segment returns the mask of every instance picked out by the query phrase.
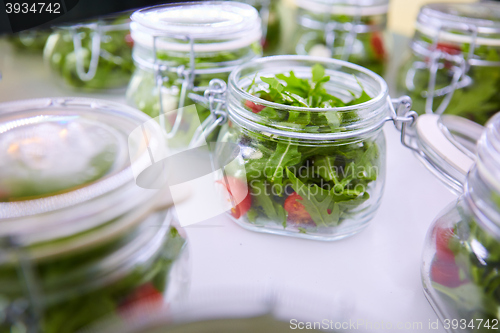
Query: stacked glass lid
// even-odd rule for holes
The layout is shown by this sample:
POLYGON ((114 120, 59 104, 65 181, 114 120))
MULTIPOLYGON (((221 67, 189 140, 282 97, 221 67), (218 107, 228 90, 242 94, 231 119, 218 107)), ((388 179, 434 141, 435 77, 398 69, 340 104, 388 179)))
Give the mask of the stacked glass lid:
POLYGON ((500 4, 493 2, 482 2, 471 4, 431 4, 423 6, 417 19, 415 34, 410 44, 412 53, 399 70, 398 83, 399 93, 407 94, 412 98, 415 111, 419 113, 447 113, 462 116, 481 124, 485 123, 500 107, 500 4))
POLYGON ((385 73, 385 67, 389 52, 385 33, 387 22, 388 0, 364 0, 360 1, 344 0, 316 0, 312 1, 302 0, 295 0, 298 7, 298 33, 294 52, 300 55, 323 56, 349 61, 367 68, 381 75, 385 73))
POLYGON ((257 11, 252 6, 237 2, 227 2, 209 1, 159 6, 139 10, 132 15, 131 33, 134 41, 133 58, 138 67, 130 83, 127 93, 128 102, 153 117, 176 110, 166 123, 166 129, 171 137, 177 136, 181 142, 187 145, 197 127, 211 116, 208 99, 204 95, 210 80, 217 78, 225 81, 233 68, 261 55, 261 22, 257 11), (196 103, 197 113, 195 108, 182 108, 196 103))
POLYGON ((177 258, 185 241, 166 217, 171 201, 164 191, 141 188, 135 184, 134 174, 137 166, 143 169, 148 165, 149 152, 155 154, 164 148, 160 127, 151 123, 143 128, 149 140, 130 140, 130 133, 149 120, 142 112, 119 104, 89 99, 55 98, 5 103, 0 106, 0 330, 12 331, 61 332, 74 332, 106 316, 115 316, 140 304, 145 296, 152 297, 158 304, 162 304, 170 267, 177 258))

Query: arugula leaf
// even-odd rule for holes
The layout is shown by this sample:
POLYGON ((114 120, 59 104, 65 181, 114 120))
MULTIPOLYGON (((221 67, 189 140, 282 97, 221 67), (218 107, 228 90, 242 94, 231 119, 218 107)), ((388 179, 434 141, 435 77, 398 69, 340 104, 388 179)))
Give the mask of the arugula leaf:
POLYGON ((286 227, 286 220, 287 214, 283 206, 277 203, 272 200, 269 194, 270 192, 265 182, 263 181, 255 180, 250 182, 250 190, 252 197, 252 204, 255 204, 255 206, 260 207, 264 213, 268 218, 281 224, 286 227))
POLYGON ((277 144, 275 152, 271 155, 266 164, 264 171, 266 175, 268 180, 273 184, 281 185, 283 183, 284 171, 286 167, 295 165, 301 161, 301 155, 298 151, 298 146, 291 143, 283 143, 279 142, 277 144))

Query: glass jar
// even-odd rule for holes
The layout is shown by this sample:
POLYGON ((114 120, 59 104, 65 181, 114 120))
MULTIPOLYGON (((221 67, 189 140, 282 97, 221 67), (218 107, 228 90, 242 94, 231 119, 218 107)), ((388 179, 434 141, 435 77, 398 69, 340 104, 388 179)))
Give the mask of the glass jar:
POLYGON ((386 28, 387 24, 388 0, 380 0, 356 1, 356 5, 350 0, 295 0, 298 10, 298 24, 297 39, 294 52, 300 55, 330 57, 354 63, 371 70, 380 75, 385 73, 387 61, 390 53, 388 49, 386 28))
POLYGON ((429 4, 422 7, 417 19, 415 33, 410 45, 410 54, 399 69, 397 84, 398 93, 409 95, 413 99, 414 110, 420 113, 446 113, 465 117, 483 125, 500 107, 500 4, 492 2, 459 4, 429 4))
POLYGON ((142 188, 135 184, 133 169, 143 164, 149 157, 148 150, 155 152, 164 146, 159 126, 148 122, 149 146, 140 141, 130 140, 129 135, 133 130, 147 122, 149 118, 139 111, 120 104, 90 99, 58 98, 14 102, 0 104, 0 332, 74 332, 104 317, 119 317, 142 306, 148 306, 149 311, 162 306, 172 264, 178 261, 186 242, 181 229, 170 224, 171 217, 168 209, 173 202, 163 189, 154 190, 142 188))
POLYGON ((279 8, 279 4, 280 0, 241 0, 244 2, 252 6, 257 9, 262 21, 262 39, 261 43, 263 48, 264 55, 271 55, 280 54, 282 44, 282 20, 279 8))
MULTIPOLYGON (((169 111, 165 127, 170 137, 179 137, 177 145, 187 146, 196 129, 211 115, 208 108, 209 102, 204 93, 211 79, 217 78, 225 81, 234 67, 261 55, 261 22, 257 12, 253 7, 243 3, 211 1, 212 2, 193 2, 186 4, 175 4, 158 6, 139 10, 132 15, 131 33, 134 41, 133 57, 137 68, 130 82, 127 92, 127 102, 154 118, 169 111), (196 108, 184 108, 192 104, 196 104, 196 108)), ((168 145, 175 144, 172 139, 168 145)))
POLYGON ((125 87, 128 83, 134 68, 132 57, 132 47, 133 43, 130 37, 129 24, 129 18, 126 14, 116 18, 104 18, 95 22, 55 27, 53 32, 47 41, 44 51, 45 61, 56 75, 61 78, 65 85, 80 89, 88 90, 117 89, 125 87))
MULTIPOLYGON (((226 100, 229 121, 221 130, 217 144, 228 142, 239 146, 245 167, 234 172, 226 168, 226 179, 229 190, 235 201, 231 214, 234 221, 245 228, 256 231, 322 240, 336 240, 358 232, 367 226, 380 204, 385 181, 386 163, 386 146, 382 126, 388 120, 405 123, 413 120, 412 116, 398 118, 388 95, 386 83, 380 76, 359 66, 338 60, 297 56, 275 56, 253 61, 234 70, 230 77, 226 100), (322 89, 320 85, 326 82, 323 96, 338 98, 344 106, 329 106, 313 107, 293 106, 277 103, 250 94, 252 89, 268 89, 269 78, 276 75, 297 94, 288 95, 303 103, 318 96, 308 97, 300 96, 297 88, 314 83, 315 91, 322 89), (324 73, 318 73, 319 64, 324 73)), ((409 102, 403 99, 393 102, 398 104, 397 109, 408 111, 409 102)))
POLYGON ((41 52, 44 48, 46 42, 51 32, 47 30, 26 30, 12 35, 7 38, 15 48, 19 50, 25 50, 31 52, 41 52))
POLYGON ((217 288, 207 288, 192 291, 188 298, 181 302, 173 304, 162 312, 151 315, 146 314, 138 320, 118 320, 113 323, 109 323, 100 330, 92 332, 108 333, 115 332, 126 333, 205 332, 231 333, 236 331, 240 333, 267 332, 279 333, 292 331, 294 329, 306 329, 313 332, 325 331, 332 332, 339 331, 342 327, 346 328, 348 321, 341 321, 342 308, 336 302, 313 293, 282 288, 264 288, 260 286, 245 286, 217 288))
MULTIPOLYGON (((500 167, 500 114, 496 114, 488 123, 481 135, 481 126, 450 115, 427 115, 421 116, 417 121, 416 137, 428 148, 427 159, 433 161, 435 170, 440 167, 440 172, 448 185, 458 184, 462 186, 461 195, 456 202, 452 203, 432 224, 427 235, 423 253, 422 276, 425 294, 442 322, 443 327, 450 332, 489 332, 499 325, 500 315, 498 311, 500 307, 500 167), (475 156, 471 155, 467 145, 461 143, 476 141, 479 136, 475 156), (446 124, 458 125, 455 131, 446 130, 446 124)), ((451 187, 457 192, 458 186, 451 187)))

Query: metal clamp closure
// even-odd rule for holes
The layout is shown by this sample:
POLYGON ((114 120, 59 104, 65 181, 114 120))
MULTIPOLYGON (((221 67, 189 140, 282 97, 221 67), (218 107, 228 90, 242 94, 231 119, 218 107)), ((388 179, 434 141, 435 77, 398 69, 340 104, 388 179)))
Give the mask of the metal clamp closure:
POLYGON ((223 125, 228 119, 226 108, 226 97, 227 85, 223 80, 217 79, 212 79, 207 90, 205 91, 204 96, 208 102, 208 106, 211 114, 201 125, 196 131, 188 147, 198 147, 217 127, 223 125))
POLYGON ((79 32, 77 26, 70 29, 73 40, 74 47, 76 59, 76 69, 78 77, 83 81, 88 81, 92 80, 95 76, 97 69, 100 56, 100 51, 102 33, 101 28, 101 22, 90 24, 84 27, 93 31, 91 37, 90 63, 89 66, 88 71, 85 71, 84 60, 84 55, 82 45, 82 36, 83 32, 79 32))
POLYGON ((422 91, 421 95, 425 100, 425 113, 431 113, 442 114, 448 106, 456 90, 464 88, 472 84, 473 82, 472 78, 467 75, 471 66, 500 66, 500 62, 494 62, 477 59, 474 54, 477 44, 478 26, 467 24, 465 31, 469 33, 470 39, 469 48, 467 54, 451 54, 438 48, 438 44, 443 27, 439 27, 436 32, 432 37, 432 44, 427 47, 418 42, 414 41, 409 45, 415 54, 425 58, 425 61, 415 61, 407 71, 405 81, 405 85, 408 91, 415 91, 414 78, 418 70, 429 70, 429 77, 426 91, 422 91), (438 71, 444 69, 448 70, 451 75, 451 80, 449 85, 436 90, 436 80, 438 71), (438 107, 434 108, 434 97, 444 97, 438 107))

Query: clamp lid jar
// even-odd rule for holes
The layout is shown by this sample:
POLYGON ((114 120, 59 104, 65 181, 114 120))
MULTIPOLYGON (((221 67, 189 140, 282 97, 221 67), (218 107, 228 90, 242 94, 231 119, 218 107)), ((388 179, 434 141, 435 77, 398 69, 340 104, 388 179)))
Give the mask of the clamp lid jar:
POLYGON ((488 331, 499 325, 500 316, 498 312, 500 305, 499 285, 500 281, 500 200, 500 114, 496 114, 488 123, 477 145, 477 154, 470 170, 462 182, 463 188, 461 197, 449 206, 432 224, 427 236, 423 255, 422 276, 425 293, 429 301, 440 318, 445 329, 452 332, 488 331))
POLYGON ((132 57, 132 42, 130 38, 129 18, 126 14, 118 17, 107 17, 91 22, 85 22, 73 25, 55 27, 53 32, 48 39, 44 49, 44 55, 45 61, 56 75, 62 78, 63 82, 70 87, 87 90, 101 90, 118 89, 126 87, 134 68, 132 57))
POLYGON ((431 4, 423 6, 417 19, 415 33, 410 45, 410 55, 400 68, 398 76, 398 89, 400 93, 408 94, 413 100, 415 112, 421 113, 448 113, 468 118, 482 125, 500 108, 499 92, 500 88, 500 5, 492 1, 470 4, 431 4))
POLYGON ((298 22, 299 26, 297 39, 294 52, 300 55, 323 56, 349 61, 367 68, 381 75, 385 73, 385 67, 389 53, 386 33, 388 5, 388 0, 370 0, 353 2, 348 0, 316 0, 312 1, 302 0, 295 0, 298 7, 298 22))
POLYGON ((131 31, 134 42, 133 57, 137 67, 128 88, 127 95, 128 103, 135 106, 153 118, 170 111, 176 110, 165 125, 170 137, 178 136, 187 145, 197 126, 209 117, 208 102, 204 95, 210 80, 215 78, 226 80, 231 70, 237 66, 261 55, 261 22, 257 11, 249 5, 236 2, 207 1, 157 6, 139 10, 132 15, 131 31), (196 103, 196 108, 183 108, 196 103))
POLYGON ((226 180, 232 196, 241 198, 230 212, 234 221, 245 228, 256 231, 321 240, 334 240, 351 235, 363 229, 373 217, 380 203, 385 181, 385 163, 386 149, 382 126, 387 121, 403 122, 403 128, 413 121, 407 100, 390 101, 386 83, 380 76, 362 67, 338 60, 299 56, 279 56, 259 59, 240 67, 231 73, 226 99, 226 106, 229 120, 220 133, 218 142, 228 142, 239 146, 245 168, 228 173, 226 180), (396 115, 395 108, 406 113, 400 117, 396 115))
POLYGON ((176 229, 170 227, 170 218, 166 218, 171 201, 163 191, 142 188, 136 185, 132 168, 148 159, 147 147, 156 153, 164 144, 159 126, 147 126, 150 135, 149 147, 141 141, 129 141, 129 133, 149 120, 142 112, 120 104, 88 99, 57 98, 13 102, 0 105, 0 165, 0 316, 2 329, 50 332, 74 332, 105 316, 117 315, 141 302, 141 297, 147 294, 162 302, 170 267, 177 258, 185 242, 176 229))

